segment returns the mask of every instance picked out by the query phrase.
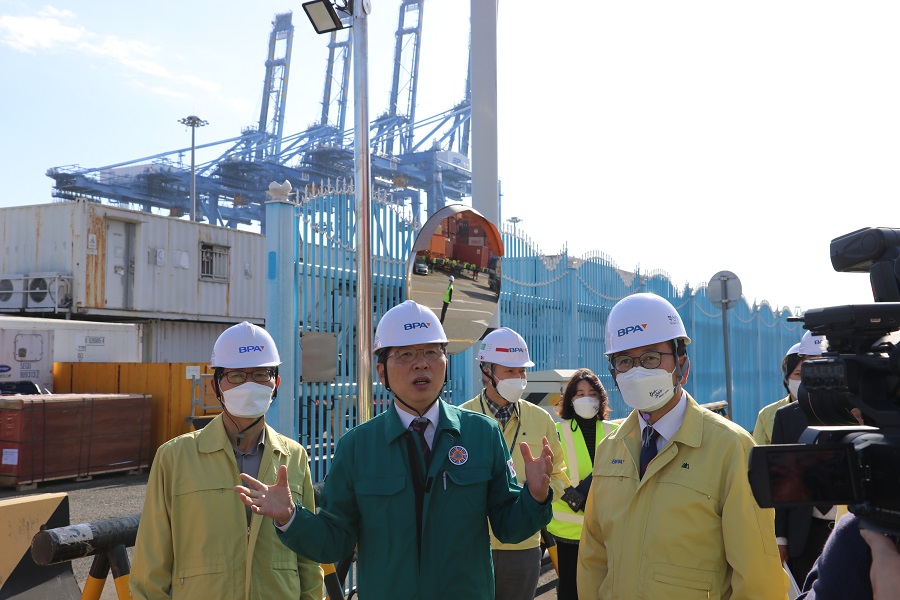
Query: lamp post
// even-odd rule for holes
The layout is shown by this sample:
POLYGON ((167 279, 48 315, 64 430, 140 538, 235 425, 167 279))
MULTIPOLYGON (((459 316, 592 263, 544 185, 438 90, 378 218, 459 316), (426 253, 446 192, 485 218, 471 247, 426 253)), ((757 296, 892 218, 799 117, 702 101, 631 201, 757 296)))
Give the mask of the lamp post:
POLYGON ((344 28, 337 10, 351 17, 352 27, 352 46, 354 101, 354 182, 356 222, 357 314, 356 318, 357 386, 356 394, 357 424, 369 420, 372 412, 372 314, 373 310, 372 289, 372 256, 370 223, 371 167, 368 109, 368 16, 371 10, 371 0, 347 0, 341 5, 334 5, 331 0, 313 0, 301 4, 317 33, 326 33, 344 28))
POLYGON ((517 225, 518 223, 523 221, 523 219, 514 216, 509 218, 508 217, 507 221, 513 224, 513 232, 514 236, 517 236, 517 225))
POLYGON ((208 121, 202 119, 196 116, 192 115, 179 120, 180 123, 191 128, 192 133, 191 138, 191 166, 190 189, 190 209, 189 213, 191 221, 196 221, 196 190, 195 167, 195 132, 197 127, 201 127, 207 125, 208 121))

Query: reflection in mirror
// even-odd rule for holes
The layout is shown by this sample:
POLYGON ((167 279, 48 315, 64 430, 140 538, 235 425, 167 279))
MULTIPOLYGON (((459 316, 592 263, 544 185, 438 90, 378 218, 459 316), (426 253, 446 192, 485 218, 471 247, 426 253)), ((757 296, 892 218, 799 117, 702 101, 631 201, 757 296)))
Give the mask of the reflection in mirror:
POLYGON ((498 306, 501 284, 500 266, 503 249, 500 234, 496 227, 478 212, 463 205, 449 205, 434 214, 425 224, 417 236, 407 270, 407 297, 430 308, 440 318, 449 341, 446 353, 453 354, 465 351, 480 339, 492 320, 498 306))

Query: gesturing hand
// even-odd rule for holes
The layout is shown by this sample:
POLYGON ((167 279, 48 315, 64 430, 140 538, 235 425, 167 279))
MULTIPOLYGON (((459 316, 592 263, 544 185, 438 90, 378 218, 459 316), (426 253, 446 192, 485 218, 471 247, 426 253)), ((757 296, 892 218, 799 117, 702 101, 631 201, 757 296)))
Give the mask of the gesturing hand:
POLYGON ((244 473, 240 474, 241 479, 246 483, 247 487, 238 485, 234 489, 243 503, 250 507, 253 512, 259 514, 270 517, 274 520, 276 525, 282 525, 290 520, 294 510, 294 504, 288 483, 287 470, 286 465, 280 465, 278 471, 275 485, 268 486, 249 475, 244 473))
POLYGON ((524 460, 526 480, 531 496, 540 503, 544 503, 547 499, 549 494, 549 486, 553 469, 553 454, 547 438, 543 437, 543 448, 539 457, 534 458, 527 443, 521 441, 520 448, 524 460))

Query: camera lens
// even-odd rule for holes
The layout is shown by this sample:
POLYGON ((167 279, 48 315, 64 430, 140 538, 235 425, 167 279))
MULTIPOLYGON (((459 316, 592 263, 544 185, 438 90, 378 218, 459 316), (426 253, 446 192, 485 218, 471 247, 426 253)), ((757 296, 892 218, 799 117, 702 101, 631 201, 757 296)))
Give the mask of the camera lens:
POLYGON ((802 382, 798 391, 798 401, 803 411, 807 416, 810 425, 819 426, 859 425, 857 421, 850 411, 852 407, 850 403, 851 394, 845 391, 833 390, 816 390, 811 395, 806 389, 802 382))

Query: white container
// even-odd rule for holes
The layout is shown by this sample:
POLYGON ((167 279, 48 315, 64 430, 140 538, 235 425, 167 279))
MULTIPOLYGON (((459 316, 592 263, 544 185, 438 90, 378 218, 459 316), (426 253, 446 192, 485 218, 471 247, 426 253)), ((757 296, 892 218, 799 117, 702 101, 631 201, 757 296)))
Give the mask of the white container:
POLYGON ((0 381, 22 380, 33 381, 43 391, 52 392, 53 362, 142 362, 142 325, 134 323, 124 324, 21 317, 0 316, 0 381))
POLYGON ((0 272, 8 277, 39 273, 69 277, 63 307, 52 301, 56 296, 43 295, 44 304, 31 303, 22 308, 19 304, 22 294, 13 287, 19 284, 9 279, 6 294, 0 289, 0 312, 29 312, 36 315, 69 313, 75 319, 97 316, 105 320, 134 319, 159 319, 235 323, 244 320, 262 324, 265 318, 265 238, 261 234, 83 201, 67 201, 31 206, 0 208, 0 272))

